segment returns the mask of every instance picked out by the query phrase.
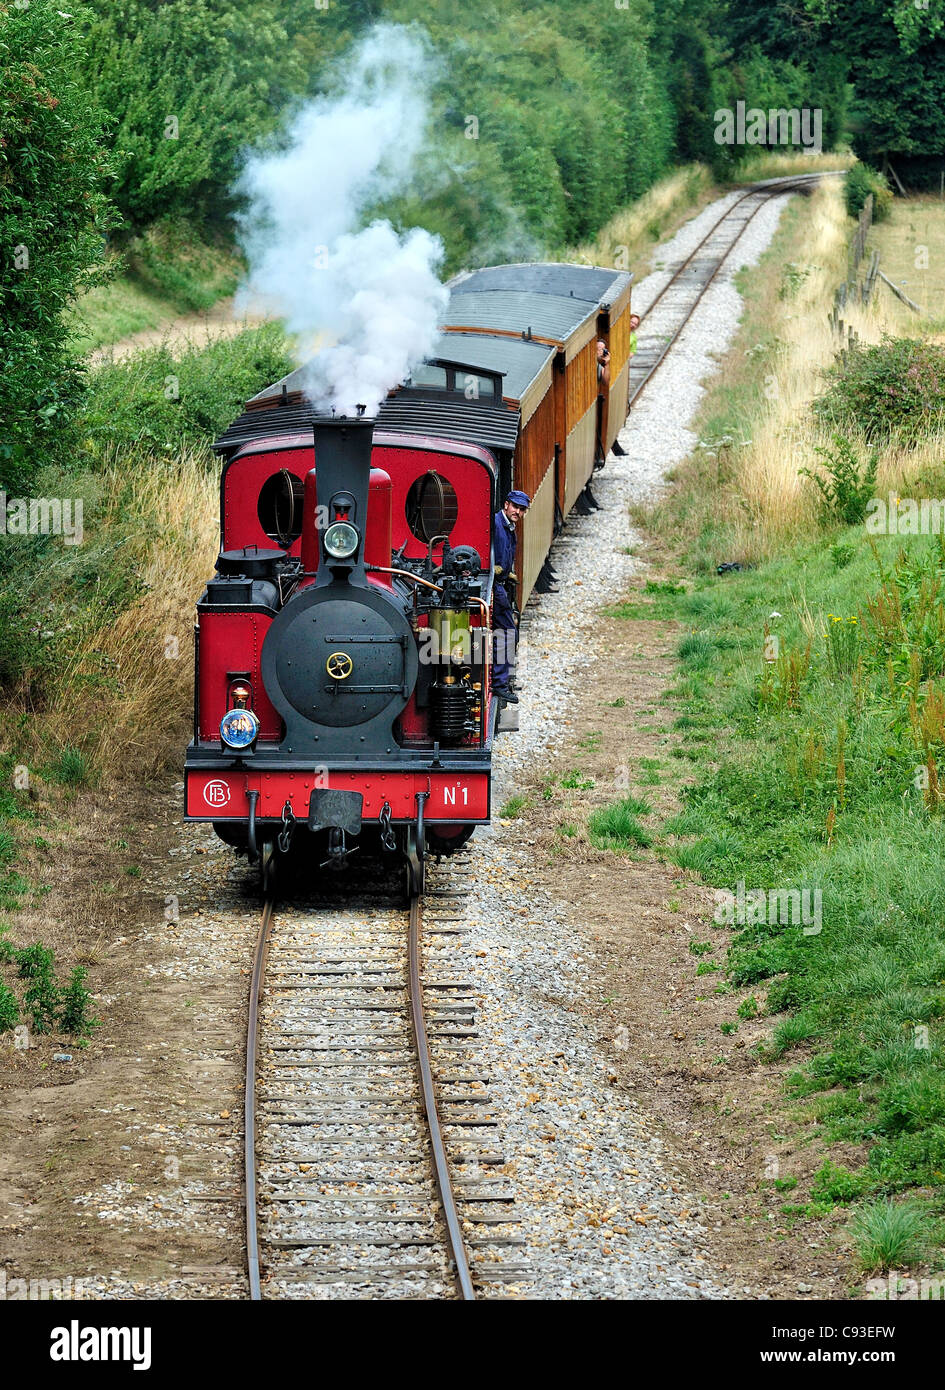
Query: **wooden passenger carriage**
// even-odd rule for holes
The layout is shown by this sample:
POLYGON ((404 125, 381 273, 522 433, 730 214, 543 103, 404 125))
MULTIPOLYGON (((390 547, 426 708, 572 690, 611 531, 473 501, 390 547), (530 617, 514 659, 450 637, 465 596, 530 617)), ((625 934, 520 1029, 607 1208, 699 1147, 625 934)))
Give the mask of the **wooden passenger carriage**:
POLYGON ((450 298, 438 351, 455 360, 503 371, 502 400, 521 411, 521 427, 507 484, 529 493, 533 503, 522 525, 519 600, 523 604, 532 591, 561 519, 568 514, 593 474, 596 458, 604 459, 625 419, 628 392, 631 274, 609 269, 557 263, 537 263, 491 267, 462 274, 450 282, 450 298), (610 387, 599 413, 596 342, 603 339, 610 349, 610 387))

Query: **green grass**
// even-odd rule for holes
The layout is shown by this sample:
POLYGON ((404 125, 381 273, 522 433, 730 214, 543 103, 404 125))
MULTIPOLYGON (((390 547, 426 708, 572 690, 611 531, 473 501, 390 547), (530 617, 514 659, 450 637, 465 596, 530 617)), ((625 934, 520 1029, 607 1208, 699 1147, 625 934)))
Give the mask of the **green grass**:
POLYGON ((676 618, 695 630, 681 640, 680 727, 685 734, 715 728, 732 730, 713 764, 698 764, 696 783, 683 791, 683 808, 663 829, 681 840, 665 849, 668 858, 730 892, 743 879, 748 889, 820 891, 822 930, 806 933, 800 922, 740 922, 735 925, 726 967, 734 987, 750 987, 773 1023, 765 1054, 775 1058, 803 1048, 789 1085, 798 1096, 846 1090, 855 1102, 839 1122, 843 1140, 865 1143, 870 1150, 863 1190, 885 1192, 945 1182, 945 873, 945 708, 930 691, 945 685, 945 632, 937 586, 945 584, 945 548, 931 538, 879 538, 875 556, 853 527, 842 536, 853 552, 838 569, 828 539, 805 545, 756 570, 708 581, 692 593, 674 597, 676 618), (837 665, 829 616, 841 617, 855 634, 852 657, 837 665), (766 624, 776 626, 782 656, 773 665, 762 660, 766 624), (937 802, 919 776, 929 757, 943 777, 937 802), (885 623, 876 599, 897 605, 901 618, 885 623))
POLYGON ((157 328, 173 320, 178 314, 176 307, 158 294, 150 291, 126 278, 121 277, 106 285, 97 287, 84 295, 70 313, 74 341, 79 354, 84 355, 136 333, 157 328))
POLYGON ((592 845, 596 848, 625 852, 633 848, 646 848, 652 844, 652 835, 638 823, 637 817, 650 814, 650 807, 644 802, 632 796, 628 796, 609 806, 595 810, 588 819, 588 831, 592 845))
POLYGON ((182 314, 209 309, 216 301, 235 292, 242 267, 238 257, 226 247, 208 245, 186 226, 162 225, 150 229, 114 257, 115 279, 82 295, 66 312, 77 350, 84 355, 144 330, 160 328, 182 314))
POLYGON ((525 795, 516 794, 509 798, 499 810, 499 817, 502 819, 516 819, 528 805, 528 799, 525 795))
POLYGON ((851 1226, 861 1263, 865 1271, 908 1265, 923 1258, 935 1241, 934 1228, 927 1208, 914 1201, 895 1202, 887 1198, 877 1200, 861 1208, 852 1219, 851 1226))

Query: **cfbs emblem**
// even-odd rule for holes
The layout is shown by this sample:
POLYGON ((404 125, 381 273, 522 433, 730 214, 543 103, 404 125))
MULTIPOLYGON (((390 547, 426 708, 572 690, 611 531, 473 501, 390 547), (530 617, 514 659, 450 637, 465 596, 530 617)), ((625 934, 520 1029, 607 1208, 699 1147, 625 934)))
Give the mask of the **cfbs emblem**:
POLYGON ((210 807, 218 809, 228 804, 231 798, 230 788, 226 782, 218 779, 208 782, 205 786, 203 792, 204 799, 210 807))

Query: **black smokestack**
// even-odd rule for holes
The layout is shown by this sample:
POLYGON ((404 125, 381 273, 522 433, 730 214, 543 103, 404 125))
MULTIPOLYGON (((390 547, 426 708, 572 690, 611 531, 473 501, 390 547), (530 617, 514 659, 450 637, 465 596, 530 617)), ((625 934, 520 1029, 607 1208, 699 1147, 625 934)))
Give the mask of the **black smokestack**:
POLYGON ((366 531, 373 438, 375 420, 367 417, 342 417, 317 417, 313 423, 317 499, 316 538, 319 549, 317 586, 346 577, 349 582, 365 584, 364 545, 366 531), (358 531, 359 541, 355 555, 340 560, 326 551, 325 544, 339 533, 331 528, 342 521, 358 531))

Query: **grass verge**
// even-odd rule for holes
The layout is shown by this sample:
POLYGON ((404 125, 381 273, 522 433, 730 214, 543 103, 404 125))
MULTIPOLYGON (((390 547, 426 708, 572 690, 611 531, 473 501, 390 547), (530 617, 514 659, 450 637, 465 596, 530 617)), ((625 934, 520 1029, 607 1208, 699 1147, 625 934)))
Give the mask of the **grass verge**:
MULTIPOLYGON (((840 277, 849 227, 835 191, 790 208, 765 259, 741 278, 747 306, 738 346, 709 390, 701 420, 702 448, 677 471, 674 488, 647 519, 654 532, 679 537, 679 557, 697 577, 695 589, 613 607, 611 617, 675 617, 687 626, 679 645, 680 755, 690 760, 696 780, 661 836, 665 856, 717 888, 715 925, 730 932, 727 962, 733 1028, 757 1011, 770 1023, 760 1059, 797 1059, 786 1082, 813 1134, 860 1156, 860 1166, 826 1165, 811 1195, 816 1206, 849 1205, 863 1269, 941 1256, 945 1192, 945 867, 941 847, 945 792, 945 539, 940 535, 870 535, 862 524, 845 526, 800 471, 828 442, 811 408, 838 347, 826 325, 825 300, 840 277), (747 567, 718 577, 715 565, 733 558, 747 567)), ((879 440, 875 491, 897 490, 916 498, 942 495, 942 437, 929 433, 907 447, 879 440)), ((898 331, 898 311, 881 301, 854 313, 866 341, 898 331)))

